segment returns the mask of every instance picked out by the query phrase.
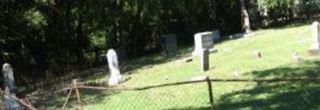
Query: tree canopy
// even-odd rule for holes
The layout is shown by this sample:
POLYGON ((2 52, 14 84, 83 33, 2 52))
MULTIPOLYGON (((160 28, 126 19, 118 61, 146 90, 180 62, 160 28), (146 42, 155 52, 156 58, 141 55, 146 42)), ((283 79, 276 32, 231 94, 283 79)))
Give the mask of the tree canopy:
MULTIPOLYGON (((240 0, 1 0, 0 5, 0 63, 9 62, 15 67, 18 79, 22 82, 32 82, 36 77, 59 76, 64 75, 63 71, 70 71, 70 69, 83 69, 89 66, 83 66, 99 64, 101 55, 109 48, 114 48, 118 50, 124 50, 129 58, 133 58, 161 51, 161 35, 168 33, 174 33, 178 35, 178 41, 179 45, 187 45, 193 43, 193 34, 202 31, 220 30, 221 35, 236 33, 244 31, 241 15, 241 4, 240 0)), ((283 10, 278 14, 286 15, 286 12, 291 9, 294 4, 293 0, 245 0, 249 11, 250 21, 259 22, 256 18, 261 18, 259 13, 262 8, 268 8, 270 14, 280 12, 276 10, 283 10)), ((299 0, 300 13, 312 14, 319 11, 319 0, 299 0)))

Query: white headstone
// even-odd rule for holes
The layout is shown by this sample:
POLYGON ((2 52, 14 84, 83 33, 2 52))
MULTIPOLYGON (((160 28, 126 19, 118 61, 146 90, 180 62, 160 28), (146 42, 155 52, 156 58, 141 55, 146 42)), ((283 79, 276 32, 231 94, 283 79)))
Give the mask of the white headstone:
POLYGON ((109 49, 106 56, 107 56, 109 70, 110 72, 110 76, 108 82, 109 85, 116 85, 122 82, 123 80, 122 75, 120 73, 118 59, 116 51, 113 49, 109 49))
POLYGON ((3 72, 3 76, 5 87, 8 87, 10 91, 11 92, 16 90, 15 81, 13 70, 10 64, 6 63, 3 65, 2 72, 3 72))
POLYGON ((194 39, 194 47, 195 45, 194 49, 195 48, 193 52, 193 56, 200 55, 201 55, 201 54, 203 50, 204 49, 209 50, 213 48, 214 41, 213 40, 213 32, 201 32, 203 33, 199 33, 195 34, 194 39))
MULTIPOLYGON (((13 70, 10 64, 6 63, 5 63, 2 68, 2 71, 4 82, 5 91, 14 96, 16 96, 16 94, 15 94, 17 87, 16 89, 15 83, 13 70)), ((22 110, 22 108, 18 102, 10 96, 6 94, 5 96, 4 94, 4 100, 5 110, 22 110)))
POLYGON ((312 28, 312 44, 311 49, 314 50, 320 50, 320 38, 319 33, 320 31, 319 26, 319 22, 315 21, 314 23, 313 21, 312 28))

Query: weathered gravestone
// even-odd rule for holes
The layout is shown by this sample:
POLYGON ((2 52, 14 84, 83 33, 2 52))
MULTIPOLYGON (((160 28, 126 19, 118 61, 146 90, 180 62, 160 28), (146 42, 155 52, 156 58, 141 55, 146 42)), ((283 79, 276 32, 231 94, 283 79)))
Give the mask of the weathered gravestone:
POLYGON ((214 30, 213 32, 212 30, 213 41, 215 42, 219 41, 221 36, 220 37, 220 33, 219 30, 214 30))
POLYGON ((108 80, 108 84, 111 85, 116 85, 122 82, 123 82, 123 78, 121 74, 120 75, 119 64, 117 54, 115 50, 113 49, 109 49, 106 56, 107 56, 109 70, 110 72, 110 76, 108 80))
POLYGON ((178 48, 177 44, 176 35, 174 34, 166 34, 162 36, 163 42, 164 52, 166 55, 167 56, 175 56, 173 55, 177 54, 178 48))
POLYGON ((320 31, 319 26, 319 22, 315 21, 314 23, 313 21, 312 28, 312 40, 311 49, 309 51, 310 54, 313 55, 318 55, 320 52, 320 33, 319 33, 320 31))
POLYGON ((195 34, 194 38, 195 48, 192 54, 194 55, 192 56, 200 56, 201 70, 203 72, 209 70, 209 53, 216 52, 216 49, 213 48, 214 43, 213 39, 213 32, 202 32, 204 33, 199 33, 195 34))
POLYGON ((209 51, 209 53, 214 52, 215 52, 215 49, 213 47, 214 43, 213 36, 213 32, 202 32, 204 33, 199 33, 195 34, 194 39, 194 50, 192 54, 193 54, 193 56, 201 55, 203 53, 203 49, 205 49, 209 51))
MULTIPOLYGON (((5 91, 14 96, 16 96, 15 91, 16 93, 17 89, 15 85, 15 82, 13 70, 10 64, 6 63, 5 63, 2 68, 2 71, 4 82, 5 91)), ((10 96, 6 94, 4 96, 4 105, 5 110, 22 110, 22 108, 18 102, 13 98, 10 96)))

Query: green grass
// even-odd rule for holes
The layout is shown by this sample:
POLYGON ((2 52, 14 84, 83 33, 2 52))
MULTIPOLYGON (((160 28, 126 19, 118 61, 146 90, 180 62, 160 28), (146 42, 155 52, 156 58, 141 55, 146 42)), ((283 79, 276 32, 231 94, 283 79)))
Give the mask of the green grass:
MULTIPOLYGON (((183 49, 177 57, 171 58, 164 58, 159 55, 155 55, 126 62, 123 68, 126 77, 131 79, 116 88, 141 87, 183 81, 187 81, 194 77, 205 74, 212 78, 225 79, 233 79, 232 72, 237 71, 240 73, 240 78, 277 78, 300 77, 318 77, 320 63, 316 57, 309 56, 307 53, 311 43, 311 30, 309 25, 303 25, 301 26, 295 26, 257 31, 255 36, 224 41, 215 45, 219 52, 210 55, 210 70, 205 73, 200 73, 200 67, 198 58, 189 63, 179 62, 178 60, 191 54, 191 48, 183 49), (303 58, 303 62, 298 63, 294 61, 292 57, 295 52, 303 58), (262 55, 262 59, 253 58, 252 55, 254 51, 259 51, 262 55)), ((246 109, 250 110, 271 109, 297 109, 301 110, 308 109, 320 109, 320 84, 304 81, 306 82, 283 82, 267 83, 245 82, 213 82, 214 101, 217 109, 246 109)), ((85 109, 90 110, 187 110, 205 110, 210 108, 206 83, 198 83, 190 85, 181 85, 162 87, 136 91, 99 91, 89 90, 81 91, 83 99, 85 103, 85 109)), ((60 96, 55 99, 50 101, 44 102, 43 108, 50 109, 57 109, 61 107, 64 101, 65 96, 60 96)), ((75 109, 77 105, 76 99, 74 97, 68 107, 75 109)), ((103 74, 97 77, 86 79, 89 80, 100 80, 104 78, 103 74)))

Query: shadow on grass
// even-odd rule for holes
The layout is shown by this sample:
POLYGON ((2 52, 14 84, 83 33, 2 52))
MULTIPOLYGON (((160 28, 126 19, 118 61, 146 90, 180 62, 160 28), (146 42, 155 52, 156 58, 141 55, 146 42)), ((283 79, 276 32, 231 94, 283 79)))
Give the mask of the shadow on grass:
MULTIPOLYGON (((320 109, 320 84, 315 82, 307 81, 298 81, 296 82, 261 82, 256 84, 253 88, 244 90, 237 91, 227 94, 223 95, 219 100, 218 108, 223 110, 234 109, 239 109, 268 110, 272 109, 281 110, 299 110, 320 109)), ((256 78, 295 78, 299 77, 314 78, 318 78, 320 73, 320 61, 306 61, 299 67, 294 68, 286 67, 277 68, 260 71, 256 71, 249 73, 256 78)))
POLYGON ((163 109, 166 110, 210 110, 210 107, 186 107, 184 108, 177 108, 167 109, 163 109))

